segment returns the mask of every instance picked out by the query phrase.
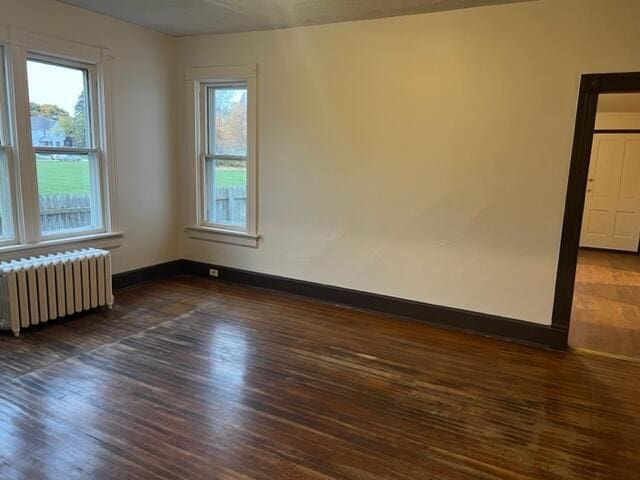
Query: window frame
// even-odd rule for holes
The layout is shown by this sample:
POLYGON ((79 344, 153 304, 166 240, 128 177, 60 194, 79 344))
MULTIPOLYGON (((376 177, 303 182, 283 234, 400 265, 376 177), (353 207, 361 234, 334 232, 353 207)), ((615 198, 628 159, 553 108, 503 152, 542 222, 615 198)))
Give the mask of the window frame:
POLYGON ((6 54, 7 49, 4 42, 0 42, 0 146, 9 147, 11 143, 11 137, 9 125, 8 85, 6 54))
MULTIPOLYGON (((92 203, 96 204, 97 210, 91 212, 98 227, 94 228, 77 229, 48 233, 43 232, 40 224, 39 229, 41 241, 53 240, 81 235, 91 235, 105 232, 104 197, 103 167, 102 155, 100 147, 101 143, 100 133, 97 127, 100 123, 98 107, 97 69, 96 65, 42 54, 27 52, 26 61, 34 61, 56 66, 71 68, 81 70, 85 73, 84 82, 85 83, 88 119, 88 134, 85 140, 89 146, 83 147, 45 146, 32 146, 34 163, 38 153, 51 154, 78 154, 87 155, 90 169, 95 168, 98 176, 90 174, 92 203), (90 164, 95 162, 95 167, 90 164)), ((31 138, 31 125, 29 121, 29 137, 31 138)), ((37 188, 37 166, 36 168, 36 190, 37 188)))
POLYGON ((10 258, 16 252, 27 252, 35 254, 53 249, 80 247, 88 244, 110 248, 118 247, 123 233, 117 230, 114 199, 115 185, 115 163, 112 146, 110 62, 114 59, 109 50, 66 40, 35 34, 12 28, 0 28, 0 44, 4 49, 4 61, 6 76, 6 102, 8 106, 4 130, 10 129, 4 150, 10 149, 9 170, 13 217, 13 240, 0 241, 0 259, 10 258), (32 146, 27 70, 27 59, 86 70, 91 136, 92 143, 87 147, 36 147, 32 146), (51 153, 87 153, 95 156, 94 162, 97 166, 97 196, 100 208, 100 229, 77 229, 61 232, 41 233, 39 202, 35 153, 46 149, 51 153))
POLYGON ((190 120, 187 127, 190 131, 188 148, 190 157, 194 159, 195 170, 190 177, 194 180, 195 194, 191 210, 192 224, 186 228, 190 238, 254 247, 258 245, 257 193, 257 65, 232 66, 200 67, 187 69, 185 77, 188 85, 190 102, 190 120), (207 89, 211 87, 238 86, 239 84, 247 89, 247 141, 246 164, 247 201, 246 210, 246 227, 208 222, 207 216, 207 189, 206 166, 207 158, 231 158, 236 156, 208 154, 208 116, 207 89))
POLYGON ((10 93, 12 90, 11 65, 9 59, 9 45, 7 41, 3 41, 3 35, 0 35, 0 148, 6 156, 8 180, 8 189, 7 196, 10 203, 9 207, 11 219, 11 236, 0 240, 0 247, 12 246, 19 242, 19 236, 17 210, 16 185, 15 146, 15 130, 10 113, 13 110, 10 93))
POLYGON ((203 184, 202 188, 203 196, 202 203, 202 225, 218 230, 228 230, 243 233, 248 233, 249 217, 249 150, 248 146, 249 140, 248 130, 249 108, 249 93, 247 81, 226 82, 204 82, 200 84, 200 96, 202 103, 200 107, 204 115, 202 122, 202 132, 200 136, 201 141, 202 163, 201 167, 203 184), (247 150, 246 155, 215 154, 215 141, 214 139, 213 151, 210 151, 212 132, 215 138, 215 125, 213 131, 211 123, 215 124, 215 119, 209 116, 210 90, 223 89, 243 89, 247 91, 247 150), (233 160, 245 162, 247 199, 247 217, 245 226, 212 222, 208 220, 208 210, 215 210, 215 196, 210 194, 215 185, 215 164, 216 160, 233 160), (213 175, 207 175, 207 161, 213 161, 213 175))

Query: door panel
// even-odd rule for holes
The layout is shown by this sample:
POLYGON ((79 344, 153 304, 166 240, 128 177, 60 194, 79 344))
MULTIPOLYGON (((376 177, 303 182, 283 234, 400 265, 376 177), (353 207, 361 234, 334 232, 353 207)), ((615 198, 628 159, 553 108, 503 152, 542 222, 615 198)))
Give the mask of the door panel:
POLYGON ((595 161, 594 175, 589 178, 597 178, 597 182, 593 183, 592 187, 593 198, 604 198, 608 199, 611 193, 612 183, 615 183, 616 172, 618 169, 619 151, 619 142, 612 139, 602 139, 597 146, 597 154, 594 159, 592 155, 592 161, 595 161))
POLYGON ((625 154, 623 159, 623 163, 621 179, 620 196, 621 199, 637 199, 640 195, 640 139, 636 140, 628 140, 625 145, 625 154))
POLYGON ((589 234, 601 235, 605 235, 608 230, 608 222, 609 224, 608 212, 604 210, 599 210, 591 209, 588 213, 589 216, 586 229, 589 234))
POLYGON ((581 233, 580 246, 630 251, 637 251, 640 234, 640 135, 604 134, 596 134, 594 137, 581 233))
POLYGON ((634 212, 616 212, 614 220, 614 236, 621 237, 626 237, 631 238, 634 233, 634 229, 633 229, 635 217, 634 212))

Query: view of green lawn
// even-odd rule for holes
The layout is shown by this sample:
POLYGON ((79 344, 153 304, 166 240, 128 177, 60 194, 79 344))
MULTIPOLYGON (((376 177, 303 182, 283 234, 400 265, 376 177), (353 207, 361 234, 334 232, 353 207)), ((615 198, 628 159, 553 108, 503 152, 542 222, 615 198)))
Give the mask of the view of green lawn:
POLYGON ((89 193, 90 189, 89 174, 89 166, 87 161, 62 161, 38 159, 37 164, 38 190, 41 195, 46 195, 70 193, 76 194, 85 193, 89 193))
MULTIPOLYGON (((89 170, 89 165, 87 161, 61 161, 38 158, 37 163, 38 183, 39 193, 45 195, 71 193, 75 194, 88 193, 90 189, 89 170)), ((219 186, 241 186, 246 184, 246 170, 241 168, 224 167, 216 169, 216 184, 219 186)))
POLYGON ((215 172, 216 176, 216 182, 217 186, 242 186, 246 185, 246 169, 242 168, 226 167, 218 167, 215 172))

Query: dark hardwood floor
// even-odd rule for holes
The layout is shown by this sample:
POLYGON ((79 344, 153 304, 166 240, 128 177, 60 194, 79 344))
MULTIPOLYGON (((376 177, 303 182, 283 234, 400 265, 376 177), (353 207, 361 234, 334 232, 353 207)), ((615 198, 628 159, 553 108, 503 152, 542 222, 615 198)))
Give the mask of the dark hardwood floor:
POLYGON ((88 314, 27 331, 20 339, 0 335, 0 478, 5 479, 430 479, 640 479, 640 364, 597 356, 550 352, 434 328, 415 322, 355 311, 280 294, 193 277, 178 277, 117 293, 115 309, 88 314))
POLYGON ((632 359, 640 360, 640 255, 580 249, 578 260, 569 342, 570 346, 632 359))

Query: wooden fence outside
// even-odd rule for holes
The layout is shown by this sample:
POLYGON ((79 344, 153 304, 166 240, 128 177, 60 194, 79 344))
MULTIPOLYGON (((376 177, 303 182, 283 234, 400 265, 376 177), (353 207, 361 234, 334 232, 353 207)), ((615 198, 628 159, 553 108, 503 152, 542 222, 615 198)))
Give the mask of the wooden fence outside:
POLYGON ((90 227, 92 222, 91 215, 90 196, 87 194, 57 194, 53 195, 40 195, 40 215, 41 227, 43 232, 51 232, 78 229, 90 227))
POLYGON ((216 202, 216 208, 215 223, 235 225, 244 225, 246 222, 246 199, 247 201, 246 187, 242 186, 228 186, 224 187, 217 187, 215 196, 216 202))
MULTIPOLYGON (((54 195, 40 195, 40 218, 42 231, 49 232, 86 228, 92 226, 90 196, 86 194, 56 194, 54 195)), ((216 187, 216 222, 224 224, 241 225, 246 223, 246 188, 242 186, 216 187)))

